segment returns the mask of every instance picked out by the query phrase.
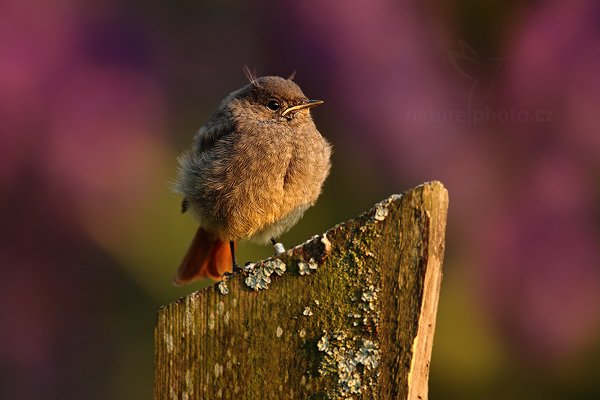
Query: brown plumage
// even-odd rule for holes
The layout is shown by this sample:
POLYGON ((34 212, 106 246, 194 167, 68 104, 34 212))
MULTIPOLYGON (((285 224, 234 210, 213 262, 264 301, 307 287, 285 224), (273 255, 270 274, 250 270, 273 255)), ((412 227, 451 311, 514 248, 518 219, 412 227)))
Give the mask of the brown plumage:
POLYGON ((176 191, 183 195, 182 212, 190 210, 200 223, 200 228, 174 280, 179 285, 205 277, 217 279, 232 268, 232 255, 222 250, 232 241, 249 239, 263 244, 289 230, 301 217, 306 209, 314 204, 321 191, 322 185, 329 172, 331 148, 315 127, 309 109, 323 102, 309 100, 293 80, 271 76, 252 79, 250 84, 228 95, 196 135, 194 146, 180 156, 176 191))

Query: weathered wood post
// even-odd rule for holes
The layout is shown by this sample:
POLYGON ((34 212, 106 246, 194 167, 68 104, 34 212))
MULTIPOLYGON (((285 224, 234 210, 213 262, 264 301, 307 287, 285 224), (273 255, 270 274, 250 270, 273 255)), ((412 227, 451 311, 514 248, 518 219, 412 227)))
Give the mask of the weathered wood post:
POLYGON ((225 282, 191 294, 160 309, 155 334, 156 378, 154 399, 315 399, 338 398, 373 399, 426 399, 429 367, 441 279, 448 197, 446 190, 440 182, 431 182, 385 200, 355 219, 339 225, 278 257, 257 263, 244 274, 237 273, 225 282))

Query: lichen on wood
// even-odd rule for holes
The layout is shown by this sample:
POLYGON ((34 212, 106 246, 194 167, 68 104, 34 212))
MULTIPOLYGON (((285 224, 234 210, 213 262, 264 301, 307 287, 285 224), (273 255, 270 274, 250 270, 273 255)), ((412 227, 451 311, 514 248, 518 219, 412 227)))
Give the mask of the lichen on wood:
POLYGON ((380 399, 426 399, 428 371, 441 278, 448 196, 441 182, 431 182, 385 200, 367 212, 271 259, 256 263, 244 273, 236 273, 224 282, 191 294, 160 309, 155 334, 156 368, 155 399, 325 399, 329 398, 380 399))

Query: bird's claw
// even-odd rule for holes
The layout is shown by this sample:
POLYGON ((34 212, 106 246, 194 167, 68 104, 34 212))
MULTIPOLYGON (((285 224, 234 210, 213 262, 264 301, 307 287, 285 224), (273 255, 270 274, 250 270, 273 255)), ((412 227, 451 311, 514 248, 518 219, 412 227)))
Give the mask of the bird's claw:
POLYGON ((274 248, 275 254, 276 256, 281 254, 285 253, 285 249, 282 243, 276 242, 277 241, 273 238, 270 239, 270 240, 274 248))

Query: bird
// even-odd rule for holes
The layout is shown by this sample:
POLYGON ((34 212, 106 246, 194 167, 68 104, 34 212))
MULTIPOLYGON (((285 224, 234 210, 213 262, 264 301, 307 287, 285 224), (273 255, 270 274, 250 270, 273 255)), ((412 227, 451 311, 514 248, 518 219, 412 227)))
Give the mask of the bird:
POLYGON ((225 97, 216 110, 196 133, 192 145, 179 156, 177 174, 174 184, 174 191, 182 196, 181 211, 191 213, 200 225, 173 280, 174 285, 187 284, 200 279, 220 280, 237 267, 235 252, 237 242, 248 240, 259 244, 276 243, 275 239, 290 229, 317 200, 330 170, 332 147, 317 129, 310 113, 311 109, 325 102, 321 100, 309 100, 295 81, 293 77, 267 76, 257 77, 245 68, 249 83, 225 97))

